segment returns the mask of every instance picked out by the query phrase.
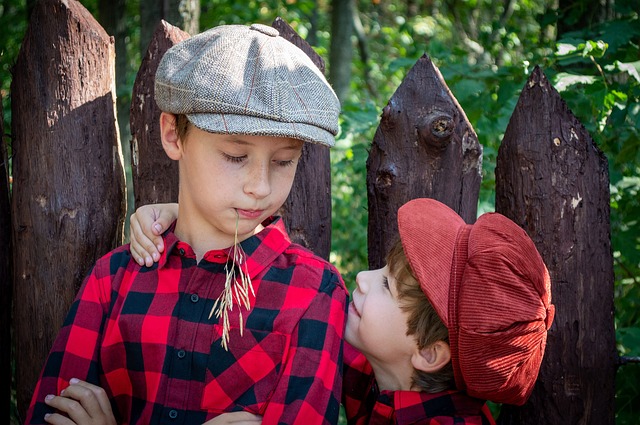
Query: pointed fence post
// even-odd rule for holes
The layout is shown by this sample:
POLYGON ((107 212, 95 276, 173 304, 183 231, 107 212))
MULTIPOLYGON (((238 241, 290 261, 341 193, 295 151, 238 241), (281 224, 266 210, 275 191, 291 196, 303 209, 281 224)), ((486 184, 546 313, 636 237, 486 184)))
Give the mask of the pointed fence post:
POLYGON ((162 20, 157 26, 137 74, 133 89, 131 110, 130 111, 132 174, 136 208, 151 203, 178 202, 178 164, 167 156, 163 149, 160 134, 159 119, 161 112, 155 102, 154 91, 155 74, 161 59, 165 52, 177 43, 190 37, 187 33, 162 20))
POLYGON ((386 253, 397 239, 397 209, 409 200, 420 197, 434 198, 446 204, 460 214, 466 222, 472 223, 476 220, 477 205, 481 176, 482 149, 475 133, 464 112, 449 89, 440 73, 428 56, 424 54, 408 73, 401 84, 382 111, 382 118, 374 138, 367 164, 367 181, 369 216, 368 240, 369 264, 373 269, 383 266, 386 253))
MULTIPOLYGON (((331 176, 330 153, 329 148, 320 144, 305 143, 291 191, 285 203, 278 213, 283 216, 286 226, 292 241, 308 248, 321 257, 325 259, 329 258, 331 243, 331 176)), ((314 51, 312 47, 295 32, 286 21, 277 17, 271 25, 280 32, 282 37, 288 40, 298 47, 308 55, 321 72, 325 72, 324 60, 314 51)))
POLYGON ((525 86, 510 121, 498 154, 496 173, 496 210, 510 218, 524 228, 536 244, 550 272, 552 284, 552 300, 556 307, 555 319, 549 333, 545 355, 537 383, 531 398, 523 407, 503 406, 499 422, 503 424, 614 424, 614 387, 617 357, 615 346, 613 306, 613 261, 610 239, 608 162, 579 121, 574 116, 540 69, 536 67, 525 86))
POLYGON ((14 274, 17 401, 19 413, 23 416, 32 396, 39 373, 56 335, 83 279, 96 259, 121 243, 126 204, 123 167, 115 111, 115 61, 114 42, 79 1, 41 0, 35 4, 16 64, 11 89, 12 104, 13 174, 12 210, 14 250, 14 274))

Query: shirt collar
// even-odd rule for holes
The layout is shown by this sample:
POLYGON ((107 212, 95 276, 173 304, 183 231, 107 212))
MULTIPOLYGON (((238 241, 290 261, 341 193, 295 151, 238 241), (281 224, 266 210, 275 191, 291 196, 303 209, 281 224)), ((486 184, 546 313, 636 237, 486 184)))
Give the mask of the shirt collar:
MULTIPOLYGON (((264 228, 258 233, 239 243, 246 255, 246 261, 248 273, 252 279, 268 266, 292 244, 290 240, 281 217, 275 216, 266 220, 263 224, 264 228)), ((163 235, 165 249, 158 263, 158 268, 162 268, 167 264, 169 255, 179 255, 179 245, 185 244, 177 238, 174 232, 175 228, 175 221, 163 235)), ((225 263, 229 258, 232 247, 222 249, 209 251, 203 256, 203 260, 218 263, 225 263)))
POLYGON ((392 407, 395 412, 396 420, 398 424, 410 424, 426 417, 448 416, 452 417, 477 416, 485 415, 483 407, 486 401, 471 397, 465 393, 457 390, 450 390, 437 393, 430 393, 415 391, 382 391, 377 402, 392 407))

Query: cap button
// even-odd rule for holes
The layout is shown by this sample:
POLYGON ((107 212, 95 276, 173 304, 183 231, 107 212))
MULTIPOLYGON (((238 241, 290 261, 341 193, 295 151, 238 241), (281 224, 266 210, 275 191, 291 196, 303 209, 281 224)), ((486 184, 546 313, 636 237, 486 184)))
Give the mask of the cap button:
POLYGON ((266 25, 260 24, 252 24, 250 27, 251 30, 255 30, 260 32, 268 36, 275 37, 279 36, 279 31, 276 29, 272 27, 266 25))

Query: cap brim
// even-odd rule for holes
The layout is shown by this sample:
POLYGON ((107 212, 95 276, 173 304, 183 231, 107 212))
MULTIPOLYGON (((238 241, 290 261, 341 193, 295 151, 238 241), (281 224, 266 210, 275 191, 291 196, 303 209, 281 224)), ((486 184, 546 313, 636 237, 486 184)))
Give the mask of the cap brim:
POLYGON ((223 114, 187 114, 188 120, 201 130, 214 133, 227 134, 239 134, 259 136, 282 137, 289 137, 307 142, 321 144, 330 147, 335 146, 335 136, 329 131, 313 125, 297 123, 276 121, 272 119, 249 116, 245 115, 223 114))
POLYGON ((457 235, 461 228, 465 226, 464 220, 449 207, 435 200, 423 198, 413 200, 402 206, 398 212, 398 222, 401 241, 411 268, 419 282, 423 291, 436 311, 447 327, 450 325, 448 308, 449 300, 450 279, 457 235))

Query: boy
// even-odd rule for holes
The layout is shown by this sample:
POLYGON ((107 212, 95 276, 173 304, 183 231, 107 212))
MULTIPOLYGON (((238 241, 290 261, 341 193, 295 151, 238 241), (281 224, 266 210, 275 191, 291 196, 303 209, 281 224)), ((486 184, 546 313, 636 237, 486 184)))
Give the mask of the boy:
MULTIPOLYGON (((483 214, 474 225, 468 225, 450 208, 433 199, 416 199, 405 204, 398 212, 400 241, 389 251, 386 268, 359 273, 348 315, 345 336, 345 368, 342 398, 349 422, 353 424, 446 424, 457 423, 494 424, 484 400, 520 405, 524 403, 532 391, 544 353, 547 332, 553 320, 554 307, 551 303, 550 282, 547 270, 533 243, 523 230, 510 220, 497 213, 483 214)), ((143 210, 131 217, 136 229, 131 240, 143 257, 154 255, 152 225, 158 225, 160 230, 174 219, 174 209, 159 205, 157 217, 143 210), (150 248, 143 246, 138 240, 145 240, 150 248)))
POLYGON ((128 246, 119 247, 98 261, 82 286, 47 360, 34 394, 26 422, 34 424, 89 420, 97 405, 109 417, 103 396, 87 397, 102 386, 118 423, 137 424, 161 423, 200 424, 225 412, 243 411, 262 415, 264 423, 336 423, 339 409, 342 365, 342 343, 348 294, 336 269, 304 248, 291 243, 280 219, 273 216, 288 196, 304 141, 332 146, 338 129, 339 104, 333 91, 311 60, 270 26, 219 26, 177 44, 164 55, 156 75, 155 96, 161 112, 160 123, 162 143, 167 155, 180 163, 179 218, 163 239, 165 251, 156 266, 140 267, 131 257, 128 246))
POLYGON ((505 217, 496 213, 483 214, 474 225, 468 225, 450 208, 433 199, 416 199, 400 207, 398 214, 400 240, 388 255, 386 268, 359 274, 350 307, 345 335, 345 374, 343 384, 343 398, 349 422, 353 424, 494 424, 484 400, 520 405, 526 401, 533 389, 545 349, 546 335, 554 316, 548 272, 533 243, 522 229, 505 217))

